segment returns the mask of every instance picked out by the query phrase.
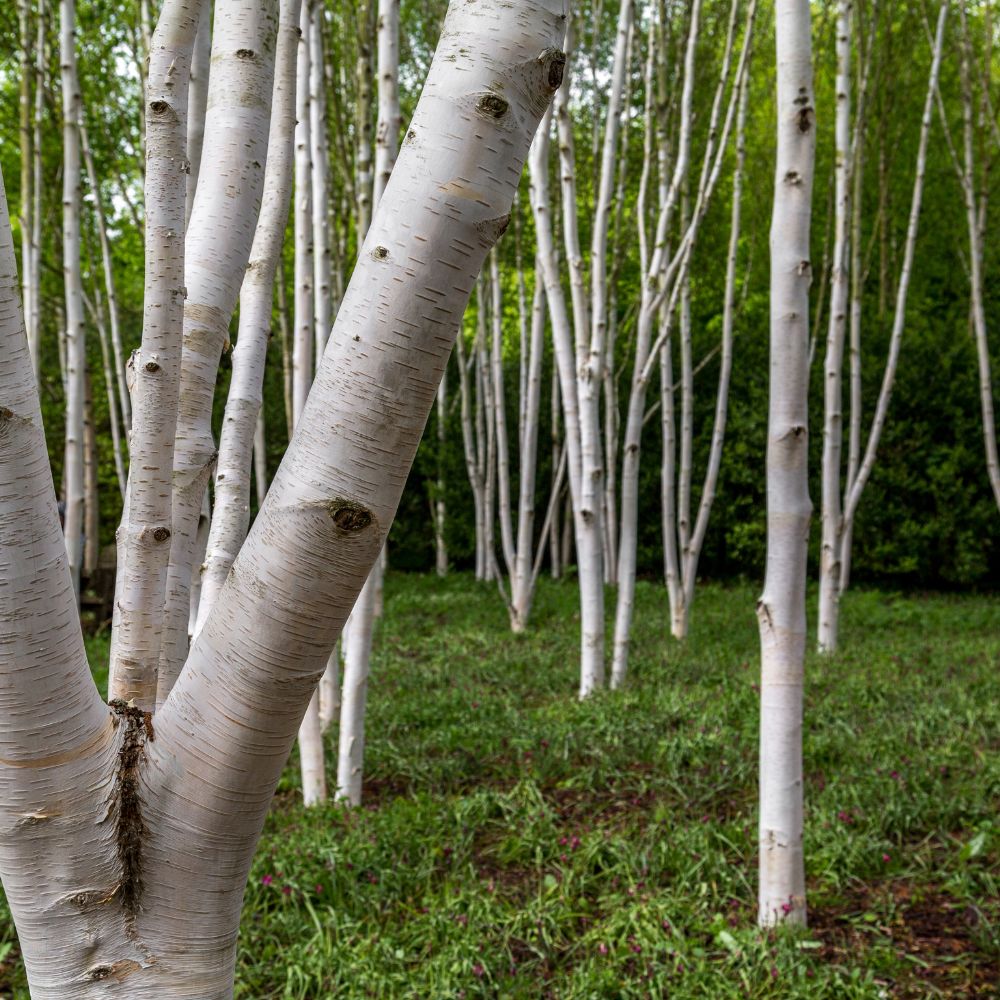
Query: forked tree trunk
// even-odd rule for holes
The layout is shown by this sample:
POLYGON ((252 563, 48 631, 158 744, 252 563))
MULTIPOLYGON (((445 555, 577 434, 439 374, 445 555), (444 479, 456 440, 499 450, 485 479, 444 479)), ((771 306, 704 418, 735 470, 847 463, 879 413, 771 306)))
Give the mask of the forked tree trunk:
POLYGON ((379 552, 398 503, 477 272, 504 227, 529 141, 563 71, 561 6, 513 2, 453 6, 399 162, 362 251, 301 423, 245 545, 167 700, 153 717, 124 702, 103 703, 88 669, 47 461, 35 384, 19 309, 13 249, 6 207, 0 211, 0 412, 0 548, 9 569, 0 576, 0 608, 8 625, 0 668, 4 682, 4 724, 0 729, 0 811, 7 834, 0 846, 0 869, 34 998, 106 997, 110 980, 118 997, 185 996, 222 1000, 233 996, 237 932, 245 882, 265 816, 299 725, 342 624, 379 552), (462 177, 481 177, 477 199, 468 199, 462 177), (421 307, 427 295, 438 303, 433 313, 421 307))
POLYGON ((905 326, 907 300, 915 253, 926 168, 926 159, 935 93, 937 89, 940 71, 948 3, 944 0, 940 8, 933 45, 931 66, 922 117, 914 180, 904 248, 903 261, 896 290, 895 308, 885 369, 867 442, 855 478, 846 486, 841 531, 839 560, 843 560, 844 539, 852 539, 854 521, 860 500, 873 469, 879 443, 887 419, 905 326))
POLYGON ((815 115, 813 107, 810 0, 777 0, 775 9, 777 144, 771 238, 770 333, 770 393, 766 466, 767 488, 767 551, 764 590, 757 606, 761 640, 759 871, 759 924, 806 923, 803 823, 802 732, 803 672, 806 637, 806 566, 811 505, 808 493, 808 368, 811 199, 815 149, 815 115))

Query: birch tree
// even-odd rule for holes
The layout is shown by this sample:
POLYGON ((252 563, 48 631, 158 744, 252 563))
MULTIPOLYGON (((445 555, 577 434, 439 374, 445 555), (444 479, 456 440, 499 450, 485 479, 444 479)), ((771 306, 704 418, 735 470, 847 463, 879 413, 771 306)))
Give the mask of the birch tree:
POLYGON ((62 230, 66 336, 66 412, 64 480, 66 501, 65 536, 74 587, 79 594, 84 534, 84 427, 86 360, 85 324, 83 309, 81 263, 81 160, 79 127, 81 103, 76 57, 76 25, 75 0, 60 0, 60 55, 63 125, 63 226, 62 230))
POLYGON ((815 149, 815 114, 813 105, 810 6, 807 0, 778 0, 775 6, 777 143, 771 235, 770 340, 770 372, 767 456, 767 551, 764 589, 757 606, 761 640, 759 870, 758 920, 762 926, 807 921, 803 843, 802 705, 806 624, 805 601, 807 548, 811 506, 808 493, 808 369, 811 202, 815 149))
MULTIPOLYGON (((896 297, 886 362, 874 413, 863 452, 858 458, 853 449, 860 449, 860 426, 852 429, 852 454, 849 459, 847 480, 843 487, 842 513, 839 519, 831 521, 828 534, 824 534, 823 549, 830 548, 823 556, 827 580, 821 592, 820 649, 828 651, 836 649, 839 629, 839 598, 846 586, 846 568, 850 564, 845 549, 853 537, 853 526, 860 500, 873 470, 878 447, 888 415, 905 327, 907 300, 913 269, 926 170, 927 150, 942 57, 947 6, 945 1, 939 9, 936 31, 932 43, 932 60, 921 120, 913 185, 901 268, 896 288, 896 297)), ((860 423, 860 372, 852 373, 851 404, 853 421, 860 423)), ((839 449, 824 473, 840 479, 839 449)), ((860 331, 851 330, 851 338, 860 338, 860 331)))
MULTIPOLYGON (((165 702, 148 710, 119 699, 104 703, 89 672, 47 459, 34 378, 17 297, 18 285, 6 200, 0 197, 0 418, 6 430, 0 450, 0 605, 10 626, 5 643, 0 762, 0 809, 7 834, 0 845, 0 870, 34 997, 104 996, 111 981, 118 996, 187 995, 222 1000, 233 995, 237 931, 245 881, 268 806, 298 727, 343 622, 382 547, 478 270, 504 227, 531 136, 563 73, 561 6, 515 1, 495 8, 453 6, 396 169, 375 216, 297 432, 250 533, 165 702), (475 201, 464 194, 469 175, 481 182, 475 201)), ((223 163, 204 157, 193 219, 211 187, 204 183, 223 163)), ((178 171, 169 190, 181 214, 186 200, 184 175, 178 171)), ((244 139, 252 145, 258 124, 250 117, 244 139)), ((220 235, 238 244, 242 234, 232 226, 220 235)), ((213 134, 210 98, 205 148, 213 134)))

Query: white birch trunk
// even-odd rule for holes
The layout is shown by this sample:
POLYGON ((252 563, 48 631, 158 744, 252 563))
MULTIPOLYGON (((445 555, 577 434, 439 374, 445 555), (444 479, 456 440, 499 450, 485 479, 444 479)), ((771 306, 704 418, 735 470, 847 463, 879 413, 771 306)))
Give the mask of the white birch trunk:
POLYGON ((806 620, 805 600, 808 535, 811 507, 808 492, 808 374, 811 197, 815 149, 815 115, 813 106, 810 7, 808 0, 778 0, 775 8, 777 145, 771 237, 770 340, 770 393, 767 456, 767 566, 763 593, 757 604, 761 643, 759 873, 759 923, 764 927, 784 923, 805 924, 806 908, 803 842, 802 710, 806 620))
POLYGON ((188 164, 185 224, 189 224, 198 182, 204 138, 212 44, 212 4, 202 0, 200 16, 191 64, 189 90, 189 104, 187 124, 187 146, 188 164))
POLYGON ((206 550, 196 631, 200 630, 211 611, 250 526, 251 470, 256 431, 261 410, 264 371, 271 325, 275 278, 280 261, 291 200, 293 170, 296 90, 296 58, 299 46, 300 0, 282 0, 276 49, 271 117, 261 209, 240 295, 239 329, 232 363, 233 369, 223 422, 214 487, 215 505, 206 550))
MULTIPOLYGON (((1000 509, 1000 460, 998 454, 986 312, 984 303, 983 238, 979 211, 976 202, 976 172, 971 71, 972 54, 964 3, 959 3, 959 11, 963 30, 961 68, 963 123, 963 161, 960 179, 965 204, 969 246, 969 271, 973 328, 975 333, 981 407, 987 474, 995 501, 1000 509)), ((982 85, 988 88, 990 81, 988 73, 982 85)))
POLYGON ((446 508, 444 470, 443 458, 447 441, 447 371, 442 378, 438 391, 436 406, 437 439, 438 447, 438 471, 434 509, 435 541, 435 566, 438 577, 444 578, 448 572, 448 554, 445 531, 446 523, 446 508))
POLYGON ((76 59, 75 0, 60 0, 60 54, 63 122, 63 216, 62 229, 66 335, 66 383, 67 387, 64 478, 66 492, 65 533, 70 569, 75 589, 79 594, 84 532, 84 428, 86 353, 82 290, 80 217, 81 205, 81 161, 79 127, 81 104, 76 59))
MULTIPOLYGON (((552 226, 548 174, 551 123, 548 114, 538 132, 530 157, 531 197, 538 249, 552 329, 562 405, 564 447, 567 451, 567 464, 570 487, 573 533, 576 540, 581 592, 581 663, 580 698, 586 697, 600 685, 603 679, 603 574, 600 567, 601 539, 591 509, 585 508, 583 493, 584 464, 578 400, 577 370, 571 322, 562 286, 552 226), (581 567, 585 564, 591 568, 588 576, 581 567)), ((567 558, 560 557, 560 566, 565 569, 567 558)))
POLYGON ((837 646, 839 619, 841 528, 841 465, 843 426, 842 368, 849 298, 848 247, 849 234, 851 151, 850 109, 852 0, 838 0, 836 31, 837 70, 835 84, 836 109, 835 128, 835 196, 834 246, 830 282, 830 311, 824 371, 824 416, 822 470, 821 538, 817 645, 820 652, 834 652, 837 646))
MULTIPOLYGON (((350 627, 344 647, 345 657, 340 713, 337 779, 337 798, 346 800, 353 806, 361 803, 365 738, 365 717, 374 619, 381 615, 385 550, 384 546, 373 567, 350 617, 350 627)), ((375 175, 372 206, 376 211, 389 181, 397 153, 400 114, 398 92, 399 0, 379 0, 378 37, 378 126, 375 156, 375 175)), ((360 93, 359 113, 367 130, 368 120, 370 61, 365 57, 359 59, 360 93)), ((367 163, 359 156, 359 190, 366 193, 370 182, 367 173, 367 163)), ((368 227, 362 200, 359 216, 359 239, 365 235, 368 227)))
POLYGON ((105 290, 108 302, 108 313, 118 395, 118 401, 126 434, 126 443, 131 430, 131 403, 126 383, 124 354, 122 346, 117 293, 112 263, 110 242, 108 236, 103 200, 90 147, 86 128, 81 125, 80 132, 82 149, 89 185, 92 190, 102 262, 105 290))
POLYGON ((940 7, 933 47, 932 61, 922 118, 913 189, 901 270, 897 287, 895 306, 887 359, 876 407, 868 438, 856 477, 849 485, 844 503, 842 537, 851 538, 858 505, 873 468, 879 442, 888 415, 905 325, 906 305, 918 231, 926 166, 926 155, 933 110, 934 96, 938 85, 948 4, 945 0, 940 7))
POLYGON ((163 6, 150 49, 146 96, 145 239, 145 281, 142 343, 131 364, 135 392, 130 452, 143 458, 131 464, 127 500, 118 532, 118 569, 110 663, 109 696, 151 712, 156 700, 172 519, 172 474, 180 376, 184 289, 184 242, 186 135, 189 69, 200 12, 184 0, 172 0, 163 6))
MULTIPOLYGON (((592 329, 578 229, 573 125, 569 107, 571 77, 569 73, 556 96, 554 112, 557 124, 561 183, 563 231, 569 275, 573 321, 571 342, 556 346, 562 382, 567 350, 571 350, 575 384, 573 393, 574 427, 579 436, 579 464, 576 468, 577 490, 571 494, 573 499, 577 570, 581 596, 581 633, 580 697, 584 698, 604 685, 604 594, 602 510, 603 492, 603 464, 600 428, 600 375, 603 362, 603 325, 592 329)), ((554 338, 564 339, 566 331, 553 321, 554 338)), ((546 275, 546 290, 551 299, 552 288, 546 275)), ((563 381, 564 408, 567 398, 567 386, 563 381)), ((571 425, 568 418, 565 424, 568 439, 571 425)))
POLYGON ((319 366, 330 330, 332 312, 331 291, 331 252, 328 220, 329 200, 329 151, 327 137, 327 118, 324 64, 323 24, 325 15, 325 4, 313 1, 310 5, 308 35, 309 59, 308 102, 312 197, 313 257, 314 277, 313 284, 314 308, 315 366, 319 366))
POLYGON ((185 661, 188 644, 188 623, 195 537, 203 496, 213 471, 217 453, 211 425, 212 407, 218 367, 246 269, 260 207, 267 144, 278 15, 278 0, 220 0, 216 3, 212 61, 201 172, 185 243, 184 339, 173 467, 172 529, 157 697, 162 704, 185 661))

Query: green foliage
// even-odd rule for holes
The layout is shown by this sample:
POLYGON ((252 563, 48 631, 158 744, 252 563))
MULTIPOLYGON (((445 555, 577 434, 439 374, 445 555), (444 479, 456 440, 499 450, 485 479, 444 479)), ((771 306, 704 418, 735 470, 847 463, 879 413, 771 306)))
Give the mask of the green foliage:
MULTIPOLYGON (((805 741, 807 855, 811 928, 803 934, 760 935, 753 925, 756 852, 757 639, 751 587, 706 587, 697 600, 689 645, 669 641, 663 588, 639 584, 633 677, 625 691, 576 702, 576 588, 543 581, 531 631, 513 636, 492 587, 457 574, 445 580, 395 574, 389 577, 386 614, 378 627, 373 663, 365 807, 302 809, 295 761, 286 770, 251 873, 240 941, 237 998, 349 998, 630 998, 820 1000, 986 995, 1000 964, 1000 828, 998 824, 1000 712, 995 695, 1000 620, 993 601, 971 597, 904 597, 885 591, 853 591, 844 599, 843 655, 808 661, 805 741)), ((26 997, 10 920, 0 916, 0 990, 26 997)))

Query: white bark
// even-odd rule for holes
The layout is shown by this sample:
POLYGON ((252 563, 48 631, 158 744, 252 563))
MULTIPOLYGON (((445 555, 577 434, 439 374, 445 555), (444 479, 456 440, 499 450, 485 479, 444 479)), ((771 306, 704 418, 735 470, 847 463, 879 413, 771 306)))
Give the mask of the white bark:
POLYGON ((818 619, 818 647, 821 652, 833 652, 837 645, 841 567, 841 460, 843 429, 842 367, 849 298, 848 248, 850 201, 851 144, 850 109, 852 0, 838 0, 836 31, 837 69, 835 83, 836 110, 835 127, 835 194, 834 247, 832 260, 829 326, 824 367, 824 411, 822 477, 821 538, 818 619))
POLYGON ((200 630, 212 609, 247 533, 250 519, 252 453, 262 404, 263 379, 271 324, 275 280, 284 241, 292 189, 296 91, 296 58, 299 46, 300 0, 282 0, 276 48, 271 117, 261 209, 240 295, 239 331, 233 357, 233 369, 223 422, 214 487, 215 504, 206 553, 196 631, 200 630))
POLYGON ((221 353, 228 343, 228 330, 248 261, 260 206, 266 156, 278 15, 278 0, 220 0, 216 3, 211 70, 202 163, 207 168, 200 175, 185 244, 184 340, 173 468, 172 529, 165 609, 165 631, 158 680, 158 702, 164 701, 184 662, 188 644, 187 628, 194 557, 193 547, 204 491, 212 474, 217 454, 211 424, 213 397, 221 353))
MULTIPOLYGON (((530 155, 531 199, 541 268, 552 328, 562 406, 564 447, 567 454, 567 466, 572 502, 572 525, 576 542, 581 592, 581 666, 580 697, 585 697, 599 687, 603 679, 603 575, 600 568, 601 540, 591 508, 585 508, 583 494, 584 463, 579 411, 577 373, 572 328, 563 290, 552 228, 548 173, 551 124, 548 114, 538 132, 530 155), (590 567, 586 574, 583 565, 590 567)), ((564 568, 567 560, 561 557, 560 564, 564 568)))
POLYGON ((188 165, 185 223, 189 223, 198 182, 204 138, 212 44, 212 4, 203 0, 191 64, 189 90, 189 110, 187 124, 187 147, 188 165))
MULTIPOLYGON (((982 224, 977 203, 975 145, 971 72, 972 54, 964 3, 959 3, 959 11, 963 30, 961 68, 963 125, 963 160, 959 178, 963 192, 969 243, 969 271, 973 327, 975 334, 987 475, 998 508, 1000 508, 1000 460, 998 454, 986 312, 984 302, 983 241, 982 224)), ((987 94, 990 80, 988 71, 983 83, 987 94)))
MULTIPOLYGON (((577 489, 572 491, 578 577, 581 595, 581 634, 580 697, 584 698, 604 685, 604 594, 602 510, 603 480, 599 407, 604 324, 592 328, 578 228, 573 125, 569 107, 571 76, 569 72, 556 96, 554 114, 557 124, 562 202, 562 220, 572 305, 572 339, 566 341, 570 331, 567 324, 552 322, 565 409, 569 396, 563 375, 566 364, 571 362, 574 378, 573 397, 574 419, 564 421, 567 440, 572 426, 579 439, 579 460, 576 464, 570 456, 571 483, 575 480, 577 489)), ((546 290, 552 306, 550 276, 546 272, 546 290)))
POLYGON ((82 150, 89 184, 93 197, 102 262, 105 290, 108 302, 108 312, 118 394, 118 401, 127 438, 131 431, 131 403, 126 383, 124 354, 122 346, 117 293, 112 263, 110 242, 108 236, 103 200, 90 147, 86 128, 81 125, 80 132, 82 150))
MULTIPOLYGON (((352 805, 359 805, 362 794, 366 704, 374 621, 381 613, 385 552, 384 547, 373 567, 350 617, 350 626, 344 646, 345 658, 340 714, 337 779, 337 799, 346 799, 352 805)), ((378 128, 375 162, 376 171, 373 195, 373 211, 377 209, 389 181, 397 154, 399 129, 398 64, 399 33, 398 0, 379 0, 378 39, 378 128)), ((359 111, 366 129, 368 125, 369 61, 364 56, 359 61, 361 96, 359 111)), ((366 162, 359 157, 359 189, 366 193, 369 185, 366 162)), ((359 239, 367 233, 363 202, 359 219, 359 239)), ((366 43, 363 39, 361 51, 363 56, 366 43)))
POLYGON ((447 371, 440 382, 437 396, 436 409, 437 440, 438 446, 438 474, 436 484, 434 504, 435 548, 435 564, 437 575, 442 578, 446 576, 448 571, 448 553, 445 533, 446 519, 446 508, 443 458, 447 440, 447 371))
POLYGON ((873 468, 879 442, 887 418, 905 325, 906 305, 915 252, 926 167, 926 155, 932 117, 934 96, 938 85, 948 4, 945 0, 940 7, 933 47, 932 60, 927 92, 923 110, 914 181, 902 266, 897 287, 895 309, 886 364, 874 415, 866 444, 856 477, 849 485, 845 498, 841 533, 842 537, 851 538, 858 505, 873 468))
MULTIPOLYGON (((692 144, 692 99, 700 10, 697 1, 692 7, 685 53, 678 150, 668 186, 665 182, 667 151, 660 149, 660 207, 653 247, 650 253, 645 232, 644 212, 640 212, 640 241, 643 259, 649 261, 642 283, 634 367, 626 421, 622 462, 621 526, 619 538, 619 586, 615 628, 612 686, 620 686, 626 677, 634 604, 638 518, 639 457, 647 388, 656 364, 668 360, 674 311, 680 298, 682 327, 682 374, 681 475, 679 480, 673 467, 677 430, 673 412, 660 414, 665 439, 661 480, 664 526, 664 558, 673 634, 680 639, 686 634, 688 615, 688 576, 692 589, 697 569, 697 553, 693 550, 690 520, 693 423, 693 374, 686 292, 694 244, 717 183, 748 70, 756 4, 749 3, 740 58, 720 131, 719 122, 731 70, 738 5, 732 4, 722 66, 713 101, 694 206, 689 219, 686 207, 682 217, 682 236, 677 249, 671 257, 667 236, 680 193, 687 186, 692 144), (660 327, 653 342, 654 323, 658 310, 661 314, 660 327)), ((674 398, 671 373, 661 373, 661 406, 672 408, 674 398)), ((711 501, 705 509, 706 522, 711 501)))
POLYGON ((66 335, 66 380, 67 388, 64 477, 66 500, 64 527, 70 567, 75 589, 79 593, 84 531, 84 409, 86 366, 85 326, 82 292, 80 216, 81 206, 81 160, 79 128, 81 105, 76 59, 75 0, 60 0, 60 55, 63 123, 63 218, 62 229, 66 335))
POLYGON ((118 569, 110 663, 109 696, 151 711, 155 704, 171 534, 172 502, 171 480, 180 377, 184 287, 184 241, 186 129, 189 72, 199 15, 198 8, 182 0, 173 0, 164 5, 150 49, 146 96, 145 241, 145 280, 142 342, 132 361, 134 404, 130 452, 143 458, 131 464, 127 501, 118 533, 118 569))
POLYGON ((258 410, 253 442, 253 459, 255 490, 258 509, 262 505, 267 492, 268 480, 266 442, 266 432, 263 405, 258 410))
POLYGON ((806 623, 805 600, 807 547, 811 506, 808 493, 808 367, 811 199, 815 149, 815 119, 812 90, 810 3, 806 0, 778 0, 775 8, 777 145, 771 237, 770 338, 770 391, 767 456, 767 566, 763 593, 757 605, 761 642, 759 872, 759 921, 762 926, 806 922, 803 840, 802 709, 806 623))
POLYGON ((309 11, 308 41, 309 55, 308 101, 310 157, 312 195, 313 259, 314 275, 313 286, 314 308, 315 365, 319 366, 330 331, 332 310, 331 293, 331 251, 328 219, 329 201, 329 150, 327 138, 327 115, 326 104, 323 27, 326 6, 321 2, 312 2, 309 11))

